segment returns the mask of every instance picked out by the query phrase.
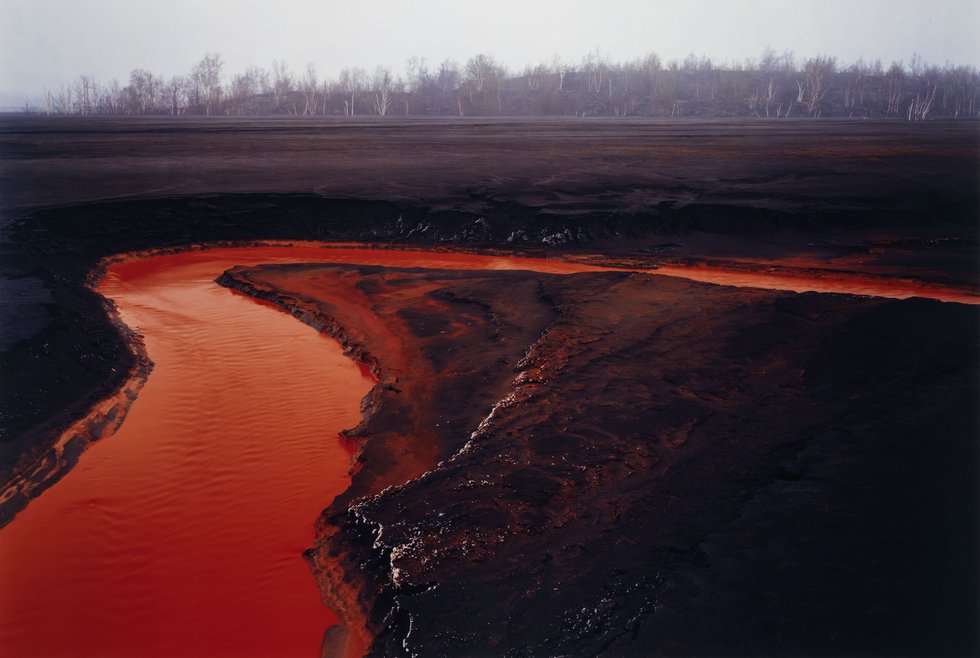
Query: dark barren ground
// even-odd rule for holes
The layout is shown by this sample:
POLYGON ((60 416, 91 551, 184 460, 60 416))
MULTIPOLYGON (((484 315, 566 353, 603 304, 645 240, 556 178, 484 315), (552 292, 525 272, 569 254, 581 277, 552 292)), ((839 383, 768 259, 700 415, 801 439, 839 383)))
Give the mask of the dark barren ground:
MULTIPOLYGON (((725 288, 660 277, 619 274, 442 273, 348 268, 263 268, 233 273, 288 306, 298 302, 330 319, 376 357, 384 385, 374 398, 377 411, 358 432, 367 439, 352 490, 323 513, 311 561, 324 589, 338 592, 338 607, 376 634, 375 655, 433 655, 976 654, 978 644, 978 315, 977 306, 725 288), (494 403, 512 395, 478 431, 494 403)), ((0 483, 49 446, 57 431, 119 385, 134 356, 83 282, 102 256, 222 240, 325 239, 563 254, 644 265, 709 263, 719 267, 817 269, 915 279, 976 289, 980 135, 978 124, 833 121, 438 121, 384 122, 64 120, 0 120, 0 278, 3 294, 0 483)), ((0 523, 27 500, 3 500, 0 523)))
POLYGON ((358 434, 369 438, 351 491, 324 512, 311 559, 329 592, 337 560, 363 580, 360 613, 378 636, 375 655, 506 655, 863 654, 918 655, 962 652, 975 641, 978 489, 975 477, 978 326, 973 308, 924 300, 892 301, 831 295, 797 295, 696 284, 658 276, 618 274, 461 273, 313 265, 231 270, 221 283, 277 303, 318 328, 329 327, 379 372, 373 415, 358 434))

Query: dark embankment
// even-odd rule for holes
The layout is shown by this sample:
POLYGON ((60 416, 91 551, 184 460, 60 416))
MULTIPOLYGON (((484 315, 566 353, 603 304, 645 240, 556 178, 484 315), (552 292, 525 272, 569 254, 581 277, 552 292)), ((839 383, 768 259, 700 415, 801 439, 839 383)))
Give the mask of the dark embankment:
MULTIPOLYGON (((116 302, 120 321, 138 330, 155 367, 115 435, 81 456, 69 474, 43 493, 0 532, 0 651, 4 656, 97 658, 250 657, 304 658, 317 655, 321 636, 337 618, 322 605, 302 553, 312 540, 312 522, 331 498, 347 489, 352 452, 336 433, 359 422, 358 403, 373 384, 335 345, 283 313, 214 285, 213 278, 232 265, 283 262, 316 249, 255 248, 217 249, 128 259, 110 265, 97 291, 116 302)), ((61 476, 48 462, 46 475, 61 476)), ((122 420, 118 402, 114 419, 122 420)))
POLYGON ((793 267, 825 267, 971 286, 977 284, 978 128, 972 123, 829 122, 473 120, 382 121, 62 119, 9 117, 0 121, 0 290, 5 320, 0 325, 0 421, 0 482, 43 450, 60 430, 121 385, 134 360, 84 280, 103 257, 122 252, 226 240, 285 239, 350 240, 590 253, 605 261, 760 267, 794 256, 793 267))
MULTIPOLYGON (((368 438, 353 489, 320 519, 321 540, 309 557, 327 597, 350 605, 338 611, 377 634, 374 651, 493 655, 737 653, 976 653, 977 529, 976 310, 959 305, 724 289, 656 277, 495 275, 442 279, 405 273, 401 300, 391 280, 369 270, 346 270, 378 304, 384 321, 361 327, 370 315, 343 319, 383 354, 380 325, 399 328, 386 349, 409 367, 377 391, 376 412, 358 432, 368 438), (508 397, 466 451, 455 456, 497 401, 508 397)), ((85 281, 104 256, 141 249, 182 249, 203 242, 322 239, 558 253, 634 266, 669 264, 757 269, 774 267, 891 276, 977 288, 979 130, 976 123, 823 122, 467 121, 1 120, 0 128, 0 278, 4 313, 0 329, 0 482, 50 447, 59 431, 121 385, 138 362, 85 281)), ((286 306, 313 292, 294 283, 269 287, 294 292, 286 306)))
POLYGON ((837 295, 775 293, 691 283, 660 276, 609 273, 560 276, 515 272, 454 273, 311 265, 232 269, 221 283, 278 303, 312 325, 342 333, 358 357, 375 365, 381 378, 359 434, 366 439, 351 491, 326 510, 318 523, 319 542, 308 554, 328 601, 345 600, 344 617, 376 634, 372 655, 970 655, 978 650, 977 422, 979 309, 918 299, 898 301, 837 295))

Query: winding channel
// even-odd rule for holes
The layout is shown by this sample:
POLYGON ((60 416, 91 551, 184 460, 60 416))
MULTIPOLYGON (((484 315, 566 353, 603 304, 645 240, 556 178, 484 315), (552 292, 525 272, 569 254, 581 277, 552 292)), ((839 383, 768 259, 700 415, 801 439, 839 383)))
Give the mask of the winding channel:
MULTIPOLYGON (((562 274, 607 269, 553 260, 432 252, 310 246, 223 248, 131 259, 111 265, 97 290, 115 302, 123 322, 142 333, 155 368, 120 429, 85 452, 76 467, 0 532, 0 654, 8 656, 255 656, 317 656, 324 630, 338 620, 320 601, 319 592, 300 553, 313 542, 313 520, 348 483, 352 449, 337 433, 358 423, 360 401, 374 382, 343 354, 338 344, 274 308, 215 285, 213 279, 231 266, 267 263, 332 262, 454 269, 523 269, 562 274)), ((881 293, 866 287, 835 292, 881 293)))
POLYGON ((119 431, 88 449, 72 471, 32 503, 0 533, 0 654, 8 656, 318 656, 323 631, 337 620, 320 602, 319 592, 300 553, 313 542, 313 520, 347 486, 352 450, 337 433, 358 423, 360 401, 374 382, 341 352, 339 345, 275 308, 216 285, 211 281, 232 265, 297 262, 339 262, 444 268, 538 269, 567 273, 590 268, 565 263, 419 252, 281 247, 221 249, 140 258, 111 265, 98 291, 115 302, 123 322, 141 332, 155 368, 119 431))

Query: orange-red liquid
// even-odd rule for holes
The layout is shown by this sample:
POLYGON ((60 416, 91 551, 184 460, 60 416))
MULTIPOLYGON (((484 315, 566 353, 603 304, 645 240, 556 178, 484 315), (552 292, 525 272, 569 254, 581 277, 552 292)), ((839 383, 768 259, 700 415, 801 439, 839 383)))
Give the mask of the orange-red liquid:
MULTIPOLYGON (((98 290, 116 302, 124 322, 142 332, 155 368, 118 433, 89 448, 76 467, 0 532, 0 654, 7 656, 236 656, 318 657, 322 634, 337 618, 320 602, 319 593, 301 552, 313 542, 313 521, 347 483, 351 454, 336 434, 358 423, 360 401, 373 384, 334 342, 282 312, 212 283, 212 279, 232 265, 280 262, 347 261, 409 266, 514 268, 513 259, 355 249, 251 248, 210 250, 138 259, 112 265, 98 290)), ((582 267, 542 260, 536 266, 572 272, 582 267)))
POLYGON ((668 265, 657 269, 655 273, 708 283, 738 287, 757 288, 798 292, 839 293, 900 299, 915 297, 931 298, 941 301, 980 305, 980 295, 974 291, 907 279, 890 278, 858 273, 822 272, 814 270, 810 276, 777 272, 729 270, 704 266, 682 266, 668 265))
POLYGON ((318 656, 323 631, 337 620, 323 604, 301 552, 312 543, 314 518, 346 485, 351 454, 336 434, 358 422, 360 400, 372 384, 354 363, 342 355, 338 345, 282 312, 213 284, 212 279, 233 265, 293 262, 337 262, 461 269, 522 269, 566 273, 599 269, 557 261, 443 253, 308 247, 226 248, 136 259, 112 265, 98 290, 116 301, 124 322, 142 332, 155 368, 118 433, 88 449, 74 469, 0 532, 0 655, 9 656, 149 657, 154 656, 318 656))

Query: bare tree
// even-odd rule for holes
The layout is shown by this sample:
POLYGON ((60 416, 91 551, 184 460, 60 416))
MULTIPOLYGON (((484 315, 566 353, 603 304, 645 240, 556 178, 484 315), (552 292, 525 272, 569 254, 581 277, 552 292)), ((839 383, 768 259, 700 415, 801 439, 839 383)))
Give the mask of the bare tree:
POLYGON ((963 66, 957 67, 947 67, 944 74, 943 95, 943 111, 957 120, 962 116, 975 116, 976 112, 978 92, 980 94, 980 77, 977 70, 963 66))
POLYGON ((86 116, 94 112, 99 92, 97 82, 93 76, 80 75, 76 88, 77 88, 78 108, 79 114, 86 116))
POLYGON ((73 103, 76 90, 73 82, 69 82, 63 85, 56 98, 55 105, 57 112, 61 114, 72 114, 74 110, 73 103))
POLYGON ((178 116, 183 114, 186 109, 187 101, 187 82, 185 78, 181 76, 172 76, 167 86, 167 93, 170 111, 173 116, 178 116))
POLYGON ((706 94, 710 99, 714 94, 714 89, 708 73, 714 71, 714 66, 712 60, 705 56, 698 57, 692 52, 684 61, 681 66, 682 70, 686 73, 688 78, 693 77, 695 92, 695 98, 700 100, 702 96, 702 88, 706 89, 706 94))
POLYGON ((780 57, 771 47, 766 46, 763 50, 758 61, 758 70, 763 73, 772 74, 778 71, 780 64, 780 57))
POLYGON ((807 61, 805 67, 805 74, 804 97, 807 104, 809 115, 814 116, 818 112, 820 104, 831 89, 833 76, 836 69, 836 58, 818 56, 807 61))
POLYGON ((587 80, 587 90, 592 93, 598 93, 602 90, 608 67, 608 65, 601 55, 599 48, 597 47, 594 52, 588 53, 583 60, 582 66, 587 80))
POLYGON ((497 66, 493 58, 484 54, 478 54, 467 61, 465 68, 465 72, 468 80, 472 83, 474 90, 477 94, 482 94, 492 80, 496 70, 497 66))
POLYGON ((900 62, 893 62, 885 77, 886 83, 887 101, 886 116, 898 114, 899 108, 903 95, 903 88, 905 77, 905 71, 900 62))
POLYGON ((552 73, 557 77, 558 83, 557 91, 562 92, 564 88, 564 82, 568 69, 561 60, 560 56, 557 53, 552 57, 551 68, 552 73))
POLYGON ((353 117, 356 113, 356 101, 357 95, 363 86, 365 77, 365 71, 358 67, 353 67, 342 70, 340 76, 340 82, 349 98, 345 99, 344 104, 345 115, 353 117))
POLYGON ((403 79, 380 67, 370 79, 361 68, 347 68, 331 82, 320 80, 312 64, 303 77, 291 75, 284 62, 273 61, 272 76, 255 67, 232 77, 225 88, 221 83, 221 57, 209 52, 187 77, 162 79, 143 69, 134 69, 122 89, 117 82, 101 87, 92 76, 81 76, 64 85, 44 91, 41 111, 68 114, 168 113, 175 116, 191 111, 249 114, 264 111, 311 115, 343 112, 349 116, 367 112, 385 116, 393 112, 482 115, 501 113, 627 116, 640 112, 674 115, 726 115, 735 107, 741 115, 784 118, 797 111, 810 116, 900 116, 919 121, 941 116, 952 118, 979 116, 980 76, 975 67, 930 67, 915 55, 910 69, 896 62, 886 71, 879 60, 859 61, 839 68, 834 58, 822 56, 798 62, 790 51, 779 54, 767 47, 758 59, 737 60, 717 67, 710 59, 695 54, 666 64, 654 53, 640 60, 617 63, 605 59, 596 49, 577 66, 565 66, 559 58, 511 74, 484 53, 468 60, 463 71, 450 59, 431 74, 422 57, 409 58, 403 79), (271 95, 267 106, 257 94, 271 95))
POLYGON ((761 91, 757 88, 753 93, 753 94, 746 99, 747 104, 749 108, 753 113, 756 117, 760 117, 758 110, 759 105, 761 100, 761 91))
POLYGON ((663 63, 660 57, 656 53, 651 52, 641 61, 641 68, 646 79, 650 104, 650 114, 654 114, 654 102, 658 94, 658 90, 661 72, 663 68, 663 63))
POLYGON ((303 93, 305 103, 304 107, 303 114, 307 116, 312 116, 316 114, 318 103, 317 93, 318 91, 318 77, 316 71, 315 64, 309 63, 306 69, 306 73, 301 82, 301 89, 303 93))
POLYGON ((324 79, 321 84, 321 92, 322 101, 321 106, 322 110, 321 111, 324 116, 328 113, 328 105, 330 98, 330 94, 331 86, 328 80, 324 79))
POLYGON ((914 51, 910 61, 909 70, 913 78, 917 78, 920 77, 925 67, 925 62, 923 57, 917 52, 914 51))
POLYGON ((384 67, 378 66, 375 71, 372 85, 375 91, 374 109, 376 114, 382 117, 387 115, 391 107, 391 94, 392 80, 390 70, 384 67))
POLYGON ((245 72, 234 76, 230 86, 229 93, 233 106, 240 115, 248 114, 251 108, 252 100, 263 86, 264 71, 254 66, 250 66, 245 72))
POLYGON ((112 115, 119 114, 123 111, 122 92, 118 81, 114 79, 106 88, 104 92, 100 103, 103 113, 112 115))
POLYGON ((797 66, 795 54, 792 50, 786 49, 780 57, 780 63, 781 71, 785 74, 789 74, 796 70, 797 66))
POLYGON ((428 86, 431 82, 432 75, 428 68, 424 57, 411 56, 406 62, 406 82, 407 86, 406 91, 409 93, 417 93, 428 86))
POLYGON ((909 107, 907 113, 907 118, 911 121, 923 121, 927 119, 935 100, 939 85, 940 75, 939 70, 931 67, 924 71, 925 85, 924 91, 916 94, 909 107))
POLYGON ((275 104, 276 109, 279 110, 283 99, 287 98, 292 88, 293 82, 292 77, 285 62, 277 60, 273 60, 272 66, 271 85, 271 90, 275 104))
POLYGON ((844 90, 843 103, 845 108, 853 108, 857 103, 859 85, 861 84, 861 71, 855 64, 848 72, 846 80, 847 84, 844 90))
POLYGON ((499 64, 494 67, 492 79, 494 85, 497 104, 497 112, 503 113, 504 83, 510 76, 509 72, 503 64, 499 64))
POLYGON ((933 85, 926 88, 925 94, 917 94, 911 102, 907 112, 907 117, 909 121, 924 121, 928 116, 935 98, 937 87, 933 85))
POLYGON ((766 117, 770 119, 771 113, 771 109, 776 102, 778 97, 778 85, 775 84, 774 78, 770 77, 768 84, 763 93, 763 100, 766 117))
POLYGON ((437 77, 438 85, 443 94, 448 94, 459 86, 461 77, 458 65, 453 59, 446 59, 440 65, 437 77))
POLYGON ((154 109, 158 95, 162 89, 162 81, 157 79, 153 74, 144 69, 135 69, 130 74, 128 89, 128 109, 131 114, 146 114, 154 109))
POLYGON ((206 115, 210 116, 213 110, 220 106, 221 96, 221 80, 223 61, 218 53, 208 52, 192 71, 191 78, 196 88, 199 99, 204 106, 206 115))
POLYGON ((547 71, 546 67, 542 63, 533 68, 529 65, 525 67, 523 74, 525 84, 529 92, 536 92, 541 88, 542 82, 547 71))

